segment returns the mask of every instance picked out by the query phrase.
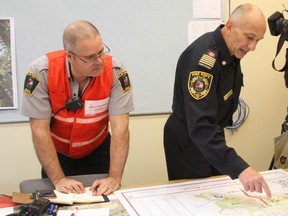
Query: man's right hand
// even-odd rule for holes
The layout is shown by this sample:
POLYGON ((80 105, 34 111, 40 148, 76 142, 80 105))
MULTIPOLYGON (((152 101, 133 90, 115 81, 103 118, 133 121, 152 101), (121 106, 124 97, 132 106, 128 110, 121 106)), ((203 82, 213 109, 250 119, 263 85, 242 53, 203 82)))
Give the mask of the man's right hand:
POLYGON ((271 192, 269 188, 269 187, 261 174, 252 168, 250 167, 249 167, 240 173, 239 178, 240 181, 244 187, 245 191, 249 191, 252 192, 257 191, 255 192, 261 193, 263 192, 262 188, 263 188, 268 198, 271 198, 271 192))
POLYGON ((78 193, 76 194, 84 193, 85 191, 84 187, 82 183, 73 179, 70 179, 65 177, 60 179, 59 179, 55 185, 55 189, 58 191, 65 193, 78 193))

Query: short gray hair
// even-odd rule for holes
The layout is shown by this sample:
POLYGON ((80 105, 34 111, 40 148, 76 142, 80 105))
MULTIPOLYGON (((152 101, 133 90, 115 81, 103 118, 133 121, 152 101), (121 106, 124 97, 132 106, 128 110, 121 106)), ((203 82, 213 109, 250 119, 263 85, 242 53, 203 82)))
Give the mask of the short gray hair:
POLYGON ((67 51, 71 51, 76 52, 77 48, 77 43, 79 40, 90 39, 88 38, 93 38, 100 35, 100 33, 96 27, 91 23, 87 21, 83 20, 77 20, 68 25, 65 29, 63 35, 63 45, 65 50, 67 51))
POLYGON ((264 15, 260 8, 259 8, 255 5, 248 3, 244 3, 246 4, 242 4, 237 7, 234 10, 231 14, 230 16, 230 20, 232 20, 236 25, 240 25, 244 24, 245 26, 245 19, 243 19, 245 16, 251 12, 255 12, 259 14, 259 15, 264 17, 264 15))

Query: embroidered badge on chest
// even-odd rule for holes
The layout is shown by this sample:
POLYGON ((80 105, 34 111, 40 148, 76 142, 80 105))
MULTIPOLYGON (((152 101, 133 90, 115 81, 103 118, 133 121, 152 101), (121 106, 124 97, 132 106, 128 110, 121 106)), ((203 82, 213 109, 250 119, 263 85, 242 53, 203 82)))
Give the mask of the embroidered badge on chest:
POLYGON ((209 93, 213 78, 214 77, 210 74, 206 72, 200 71, 192 71, 191 73, 190 71, 188 82, 188 89, 192 97, 197 100, 203 99, 209 93))
POLYGON ((29 72, 28 72, 25 78, 24 91, 26 95, 31 96, 37 88, 41 82, 41 80, 36 74, 29 72))
POLYGON ((131 89, 129 77, 127 71, 122 71, 124 72, 119 73, 116 77, 119 82, 120 82, 122 89, 123 92, 125 93, 130 91, 131 89))
POLYGON ((198 65, 208 69, 211 70, 214 66, 216 61, 217 55, 215 52, 208 50, 207 52, 203 54, 198 63, 198 65))

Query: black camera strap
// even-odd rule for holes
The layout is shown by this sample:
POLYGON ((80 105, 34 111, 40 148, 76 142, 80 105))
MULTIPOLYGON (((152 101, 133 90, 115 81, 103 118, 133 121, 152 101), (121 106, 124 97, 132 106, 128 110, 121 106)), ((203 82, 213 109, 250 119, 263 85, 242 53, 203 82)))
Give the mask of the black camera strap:
POLYGON ((279 39, 277 46, 276 54, 274 58, 272 63, 272 67, 277 71, 282 72, 285 70, 287 70, 288 66, 288 47, 286 50, 285 60, 285 64, 283 68, 279 70, 277 68, 276 70, 275 64, 275 60, 281 49, 286 39, 288 39, 288 35, 282 33, 279 39))

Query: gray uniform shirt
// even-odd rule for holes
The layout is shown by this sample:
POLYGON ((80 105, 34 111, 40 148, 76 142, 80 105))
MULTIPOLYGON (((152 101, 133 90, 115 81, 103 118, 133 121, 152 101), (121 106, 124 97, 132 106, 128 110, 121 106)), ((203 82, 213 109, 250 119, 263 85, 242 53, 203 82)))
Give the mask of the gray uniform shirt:
MULTIPOLYGON (((51 116, 51 105, 49 95, 47 82, 48 80, 48 59, 46 55, 44 55, 33 61, 30 67, 30 72, 34 73, 41 81, 31 96, 24 93, 23 98, 21 110, 21 114, 28 117, 40 119, 49 119, 51 116)), ((113 57, 112 61, 113 65, 114 80, 109 99, 108 106, 108 111, 111 116, 115 115, 119 115, 123 114, 128 113, 134 110, 133 98, 132 89, 128 92, 124 92, 122 89, 121 84, 116 77, 116 75, 126 70, 122 63, 120 61, 113 57)), ((70 84, 71 94, 73 96, 78 96, 79 84, 72 79, 70 70, 68 71, 68 76, 70 84)), ((88 78, 82 93, 84 92, 90 81, 88 78)), ((66 59, 67 68, 69 69, 68 65, 68 61, 66 59)))

